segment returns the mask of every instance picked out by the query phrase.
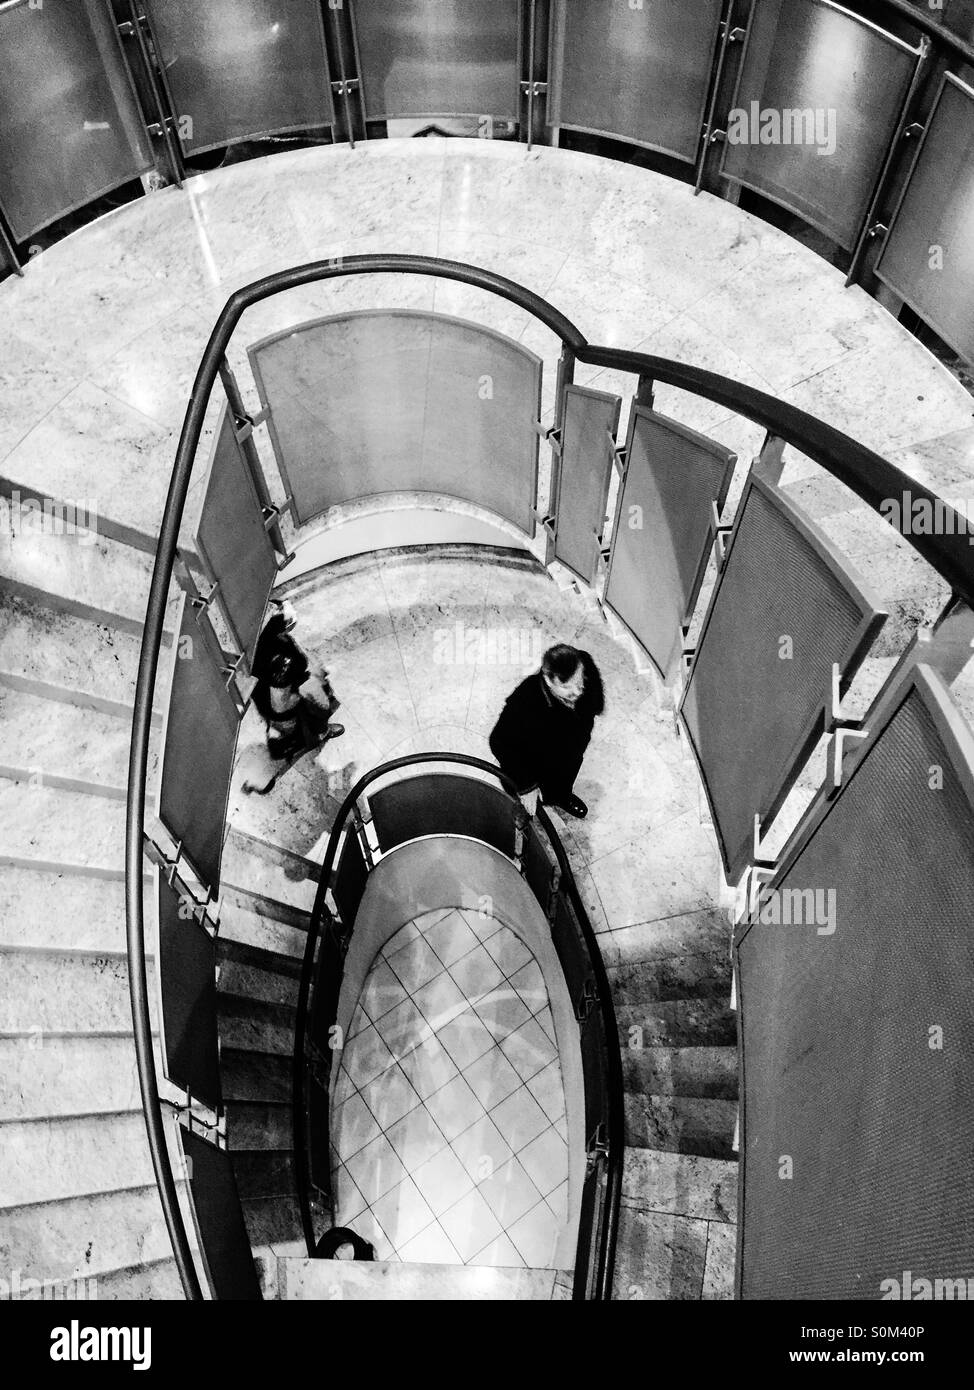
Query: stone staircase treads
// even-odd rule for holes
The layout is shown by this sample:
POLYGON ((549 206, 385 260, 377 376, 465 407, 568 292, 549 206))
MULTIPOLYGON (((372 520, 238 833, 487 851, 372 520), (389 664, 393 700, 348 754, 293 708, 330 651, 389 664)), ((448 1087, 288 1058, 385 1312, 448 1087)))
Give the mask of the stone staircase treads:
POLYGON ((624 1049, 631 1050, 659 1045, 676 1047, 731 1046, 736 1045, 736 1015, 725 1002, 711 999, 650 1000, 640 1004, 635 1003, 616 1006, 616 1015, 624 1049))
MULTIPOLYGON (((220 991, 272 1003, 297 1005, 299 983, 293 972, 283 973, 272 968, 263 968, 231 958, 224 958, 219 965, 218 987, 220 991)), ((293 958, 285 957, 288 962, 293 958)))
POLYGON ((0 863, 16 860, 28 860, 39 865, 67 865, 115 875, 124 870, 125 802, 108 800, 81 792, 24 783, 0 781, 0 863))
POLYGON ((89 1277, 171 1259, 172 1251, 155 1182, 150 1185, 6 1210, 0 1223, 0 1264, 7 1269, 18 1268, 23 1278, 48 1279, 69 1279, 78 1271, 89 1277))
POLYGON ((628 962, 608 969, 608 975, 616 1007, 641 1003, 647 1000, 682 1000, 690 998, 710 998, 727 1001, 730 997, 732 972, 729 950, 722 949, 718 951, 687 953, 628 962))
MULTIPOLYGON (((0 684, 0 766, 102 784, 110 788, 125 788, 131 736, 131 716, 106 713, 12 689, 0 684)), ((154 781, 158 758, 157 743, 150 751, 147 773, 150 782, 154 781)))
POLYGON ((105 703, 130 707, 133 702, 141 639, 129 632, 59 611, 41 602, 10 594, 0 594, 0 672, 16 676, 19 681, 62 688, 78 703, 98 708, 105 703))
MULTIPOLYGON (((22 1033, 39 1040, 38 1045, 43 1046, 45 1033, 132 1034, 132 1021, 126 958, 120 956, 53 953, 8 950, 3 953, 3 988, 0 992, 0 1033, 22 1033)), ((154 1030, 157 1026, 154 968, 151 962, 147 966, 150 1018, 154 1030)))
MULTIPOLYGON (((121 543, 98 535, 92 544, 79 544, 75 538, 63 537, 19 537, 0 529, 0 568, 9 591, 29 599, 45 602, 69 614, 109 622, 115 628, 135 634, 142 633, 152 569, 152 557, 121 543)), ((167 629, 174 628, 177 597, 173 590, 169 602, 167 629)))
POLYGON ((229 940, 257 949, 262 949, 303 961, 310 922, 309 913, 298 908, 253 894, 229 884, 224 873, 220 909, 220 939, 225 942, 229 940))
POLYGON ((629 1207, 624 1201, 621 1209, 613 1283, 613 1298, 626 1301, 698 1300, 702 1297, 706 1263, 709 1221, 629 1207))
POLYGON ((628 1146, 656 1149, 730 1160, 736 1159, 733 1143, 737 1118, 737 1104, 733 1100, 667 1095, 637 1095, 627 1094, 625 1098, 626 1142, 628 1146))
POLYGON ((226 1102, 235 1101, 290 1102, 292 1097, 292 1064, 290 1058, 280 1054, 245 1052, 226 1046, 221 1048, 220 1061, 223 1096, 226 1102))
POLYGON ((291 1103, 234 1101, 227 1109, 227 1133, 228 1147, 232 1150, 285 1150, 291 1146, 293 1132, 291 1103))
POLYGON ((309 876, 314 866, 296 856, 289 856, 282 850, 276 857, 267 852, 274 847, 259 846, 231 829, 224 846, 221 879, 229 886, 246 890, 309 912, 313 906, 317 887, 317 879, 309 876))
POLYGON ((626 1147, 622 1189, 623 1200, 632 1207, 729 1223, 736 1222, 739 1169, 736 1162, 660 1150, 626 1147))
POLYGON ((713 951, 729 953, 731 938, 731 926, 726 912, 716 908, 708 908, 661 918, 650 922, 598 933, 599 944, 607 969, 627 963, 646 961, 662 957, 713 951))
POLYGON ((182 1285, 174 1259, 169 1258, 113 1271, 99 1276, 95 1282, 98 1301, 109 1301, 182 1300, 184 1296, 182 1285))
POLYGON ((33 1038, 0 1038, 0 1121, 41 1116, 53 1117, 84 1112, 134 1110, 142 1112, 136 1069, 134 1044, 128 1036, 46 1036, 40 1032, 33 1038))
MULTIPOLYGON (((0 946, 34 947, 38 949, 117 953, 125 952, 125 897, 123 881, 18 867, 6 867, 0 875, 0 946)), ((147 921, 151 920, 151 895, 147 885, 144 900, 147 921)))
POLYGON ((251 1246, 256 1247, 295 1239, 301 1237, 302 1227, 299 1207, 296 1198, 290 1195, 271 1196, 243 1199, 242 1208, 251 1246))
POLYGON ((288 1056, 293 1054, 296 1011, 292 1006, 251 1000, 241 996, 218 993, 219 1033, 222 1047, 229 1047, 245 1052, 270 1053, 288 1056))
POLYGON ((737 1099, 737 1048, 730 1046, 660 1046, 628 1047, 623 1043, 622 1058, 625 1088, 629 1093, 737 1099))
POLYGON ((291 1194, 296 1191, 296 1182, 293 1153, 289 1148, 284 1150, 238 1151, 233 1154, 233 1163, 239 1194, 242 1200, 291 1194))
POLYGON ((62 1200, 152 1183, 153 1175, 142 1109, 115 1114, 85 1115, 23 1122, 9 1121, 2 1126, 3 1162, 0 1171, 0 1209, 62 1200))

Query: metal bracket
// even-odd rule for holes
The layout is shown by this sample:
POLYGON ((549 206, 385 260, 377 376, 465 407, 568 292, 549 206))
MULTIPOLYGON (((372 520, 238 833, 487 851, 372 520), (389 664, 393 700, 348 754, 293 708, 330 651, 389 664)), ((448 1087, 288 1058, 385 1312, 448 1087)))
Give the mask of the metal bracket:
POLYGON ((913 122, 904 129, 902 138, 906 140, 918 138, 924 134, 926 128, 921 122, 913 122))
POLYGON ((599 1123, 595 1130, 586 1147, 586 1172, 589 1176, 598 1163, 608 1156, 609 1150, 604 1123, 599 1123))
POLYGON ((580 1022, 585 1022, 590 1016, 599 999, 597 988, 595 982, 592 978, 587 978, 583 985, 582 993, 575 1007, 576 1019, 580 1022))
MULTIPOLYGON (((727 36, 727 43, 738 43, 743 42, 747 35, 748 29, 745 27, 738 26, 733 28, 727 36)), ((726 26, 722 26, 722 29, 726 29, 726 26)))
POLYGON ((217 579, 207 596, 198 593, 194 596, 190 595, 189 600, 190 604, 202 613, 206 612, 220 588, 220 583, 217 579))
POLYGON ((766 859, 762 854, 760 849, 761 831, 760 814, 754 813, 752 852, 753 867, 765 871, 773 871, 776 867, 775 861, 766 859))
POLYGON ((830 695, 825 706, 823 733, 830 734, 837 729, 855 730, 861 730, 863 722, 860 718, 847 716, 842 713, 841 706, 841 676, 839 664, 834 662, 831 669, 830 695))
POLYGON ((359 78, 344 78, 338 80, 332 81, 331 86, 334 93, 339 96, 346 97, 359 89, 359 78))
POLYGON ((714 542, 718 553, 718 565, 722 568, 726 559, 728 543, 728 538, 733 528, 730 524, 723 524, 720 519, 716 501, 711 500, 711 515, 710 524, 714 542))
POLYGON ((727 131, 723 129, 717 129, 709 132, 706 142, 708 146, 727 142, 727 131))
POLYGON ((889 231, 889 227, 885 224, 881 223, 874 223, 868 230, 866 235, 868 239, 874 239, 878 236, 883 235, 887 235, 889 231))
POLYGON ((240 414, 234 413, 234 431, 237 442, 242 443, 251 437, 256 427, 265 422, 271 415, 271 406, 265 406, 254 415, 248 413, 240 414))
POLYGON ((858 730, 839 726, 832 735, 832 779, 828 794, 832 798, 842 786, 843 772, 844 746, 847 740, 866 740, 869 736, 868 730, 858 730))
POLYGON ((758 906, 761 888, 771 881, 774 877, 774 873, 770 870, 757 866, 752 866, 747 892, 747 917, 752 919, 758 906))
POLYGON ((522 80, 519 85, 522 94, 534 97, 538 97, 546 94, 548 90, 547 82, 522 80))

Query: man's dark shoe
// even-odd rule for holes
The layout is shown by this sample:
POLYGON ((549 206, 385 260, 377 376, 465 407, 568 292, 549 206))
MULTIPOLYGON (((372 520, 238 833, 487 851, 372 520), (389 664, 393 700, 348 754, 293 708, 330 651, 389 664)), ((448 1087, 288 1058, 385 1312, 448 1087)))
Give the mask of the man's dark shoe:
POLYGON ((572 795, 563 802, 558 803, 554 803, 555 807, 576 818, 583 818, 587 816, 588 810, 586 803, 576 796, 572 795))

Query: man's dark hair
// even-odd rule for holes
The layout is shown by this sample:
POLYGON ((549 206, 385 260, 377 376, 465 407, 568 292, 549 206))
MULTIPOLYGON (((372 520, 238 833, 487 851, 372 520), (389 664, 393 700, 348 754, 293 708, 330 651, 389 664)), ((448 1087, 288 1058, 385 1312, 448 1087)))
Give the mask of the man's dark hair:
POLYGON ((589 653, 566 644, 556 644, 546 651, 542 659, 542 671, 546 676, 563 682, 572 678, 581 666, 583 671, 584 685, 583 693, 576 705, 576 710, 594 717, 603 714, 605 705, 603 684, 597 666, 589 653))

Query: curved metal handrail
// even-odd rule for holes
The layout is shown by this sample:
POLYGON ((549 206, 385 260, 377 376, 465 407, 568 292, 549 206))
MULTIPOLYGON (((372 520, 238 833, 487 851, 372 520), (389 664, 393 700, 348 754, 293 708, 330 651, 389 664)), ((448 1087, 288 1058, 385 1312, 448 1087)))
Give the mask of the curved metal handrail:
POLYGON ((202 356, 180 435, 162 521, 148 597, 135 692, 127 790, 125 868, 128 965, 138 1075, 152 1163, 179 1272, 188 1299, 202 1298, 167 1152, 153 1058, 146 977, 142 863, 146 781, 153 694, 164 627, 167 600, 187 493, 209 398, 234 329, 247 308, 279 292, 321 280, 355 274, 402 273, 451 279, 494 293, 539 318, 579 361, 655 378, 724 406, 756 422, 815 460, 875 508, 881 499, 908 490, 918 500, 939 504, 956 524, 956 534, 906 537, 969 605, 974 606, 974 550, 967 542, 966 523, 928 489, 872 451, 801 410, 730 379, 673 361, 619 349, 589 345, 577 327, 544 299, 507 278, 458 262, 423 256, 370 254, 315 262, 271 275, 233 293, 221 311, 202 356))
MULTIPOLYGON (((310 1202, 310 1180, 304 1107, 305 1047, 315 956, 323 922, 332 915, 325 902, 340 841, 348 820, 366 789, 377 780, 414 765, 453 764, 488 773, 512 798, 516 815, 520 803, 516 786, 498 766, 466 754, 431 752, 400 757, 373 768, 358 780, 342 803, 332 827, 313 906, 298 993, 292 1080, 292 1097, 294 1157, 301 1222, 309 1254, 313 1253, 315 1241, 310 1202)), ((599 1299, 609 1299, 618 1230, 625 1143, 624 1089, 618 1029, 607 972, 598 942, 579 894, 565 849, 543 806, 539 803, 535 816, 551 845, 560 875, 560 887, 565 887, 585 944, 595 982, 607 1053, 606 1182, 607 1220, 603 1223, 596 1258, 595 1281, 599 1299)), ((531 818, 524 811, 524 823, 531 818)))

